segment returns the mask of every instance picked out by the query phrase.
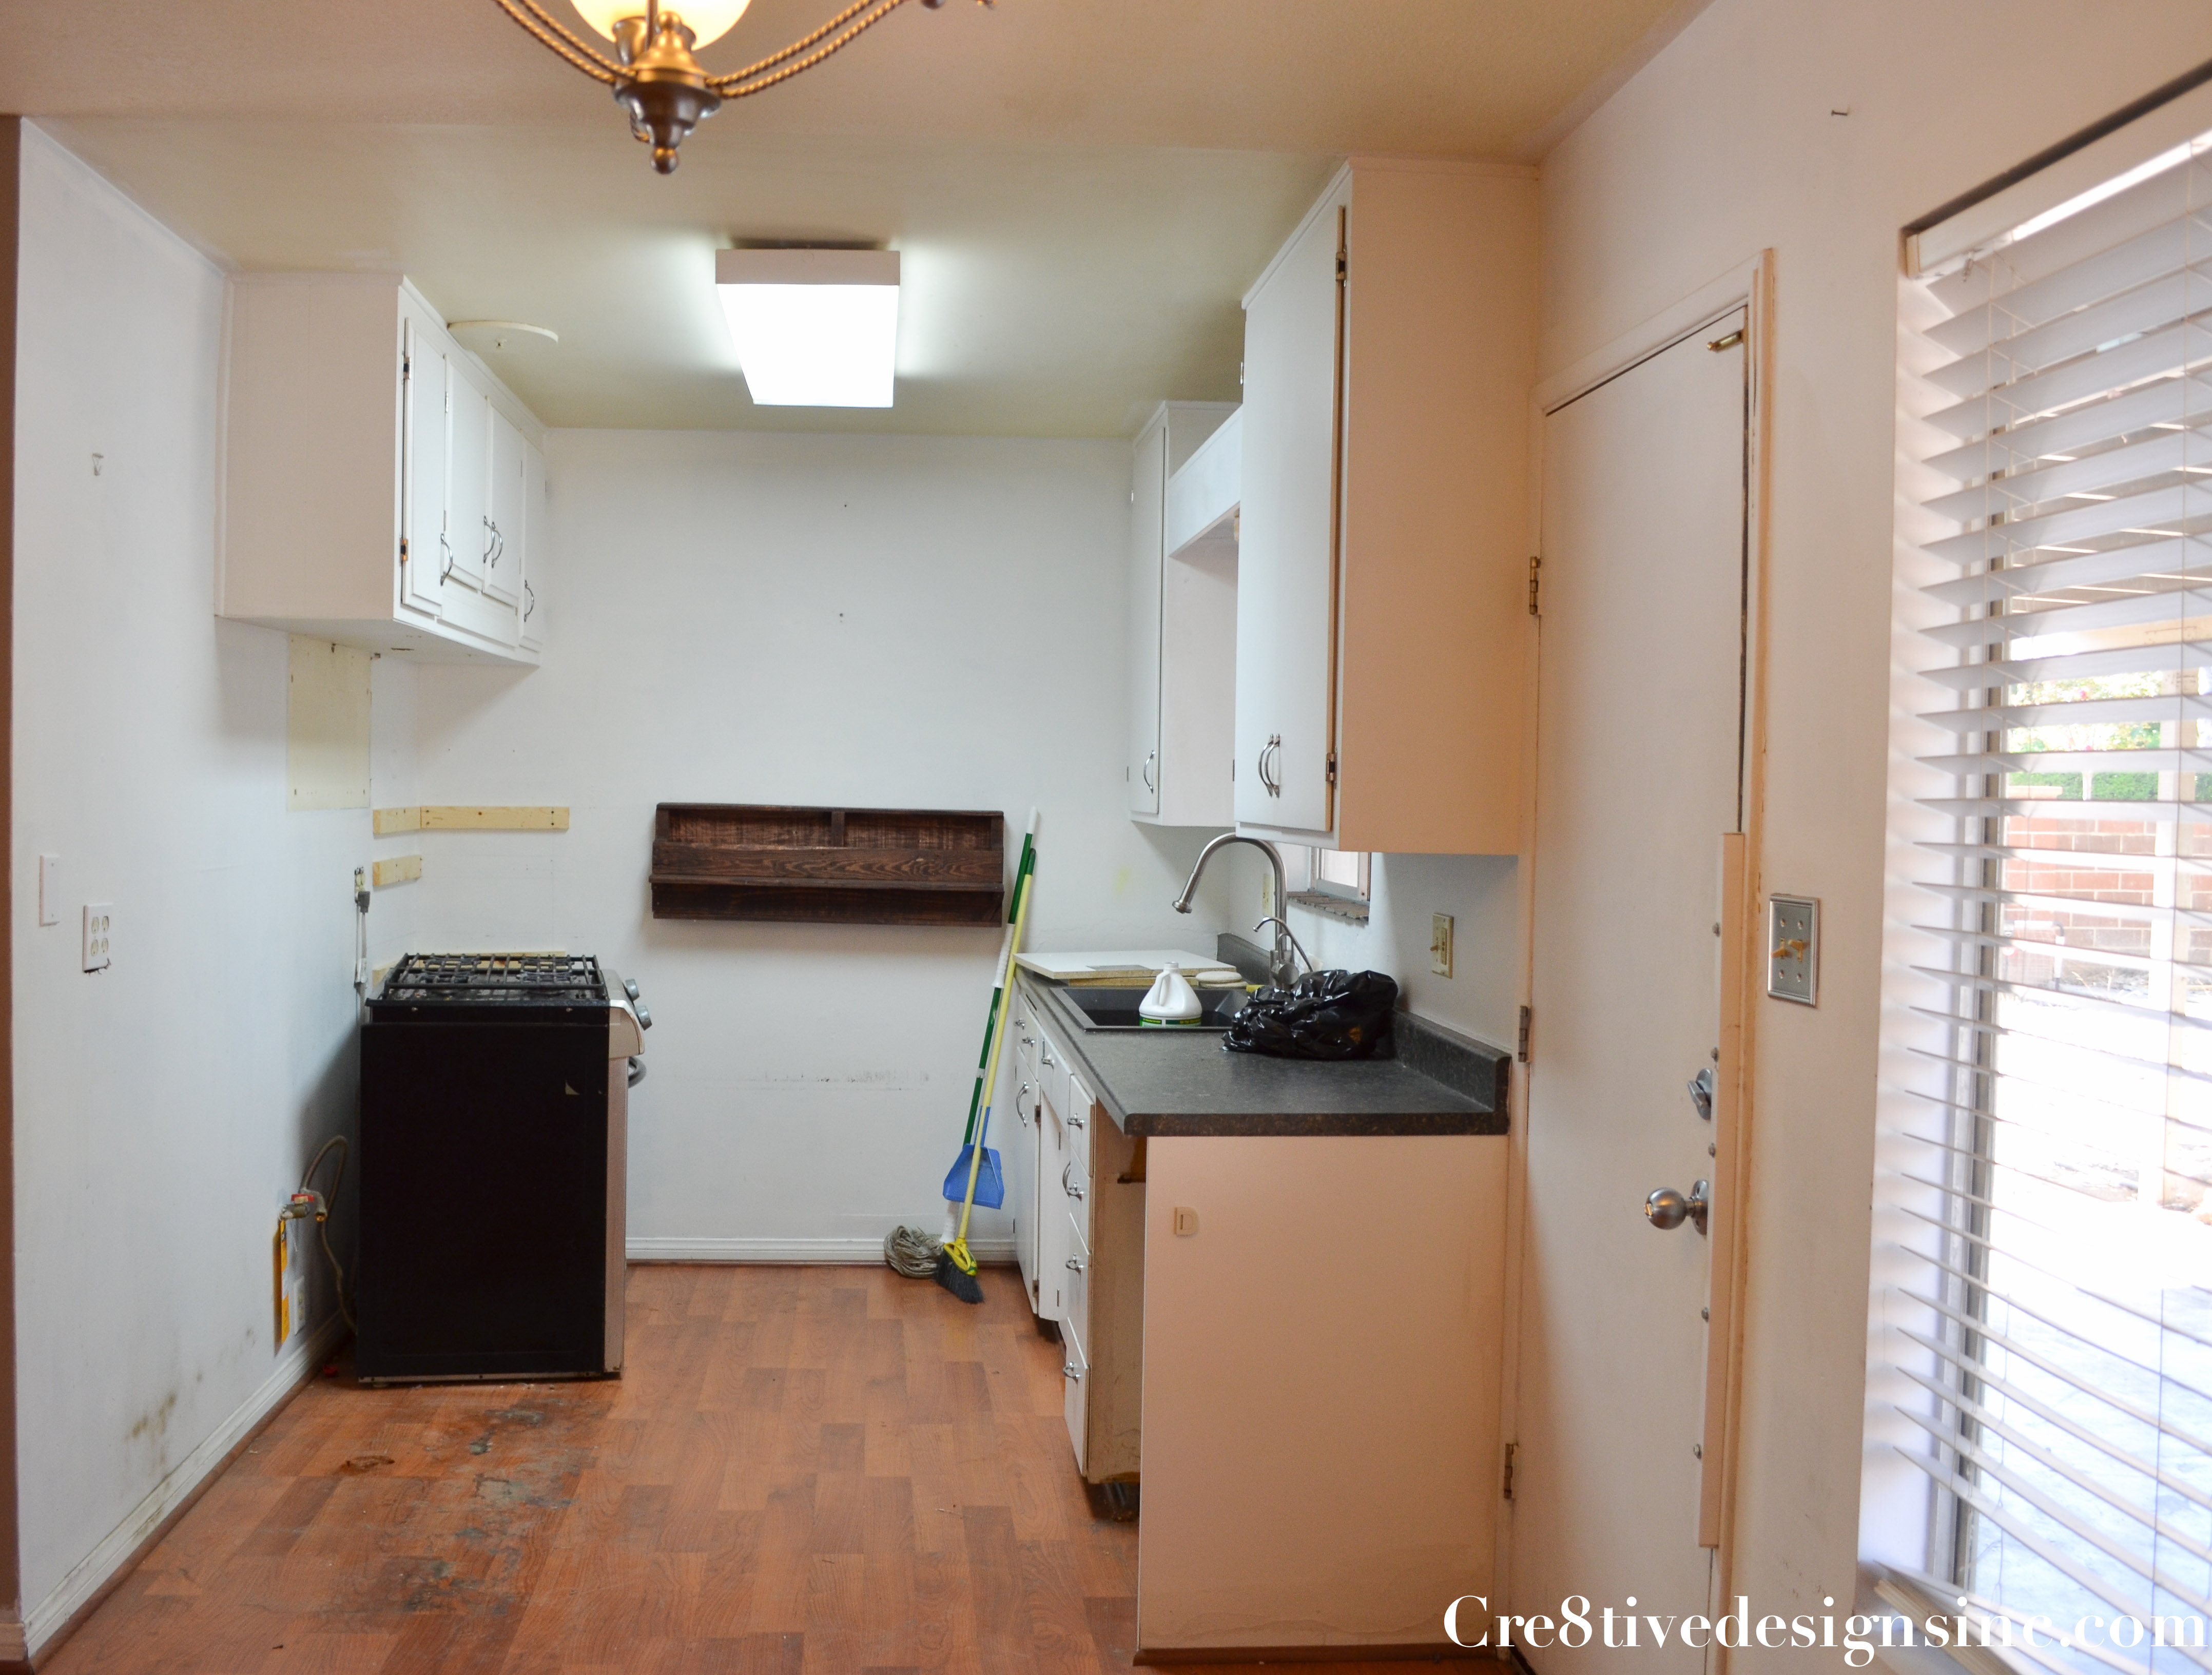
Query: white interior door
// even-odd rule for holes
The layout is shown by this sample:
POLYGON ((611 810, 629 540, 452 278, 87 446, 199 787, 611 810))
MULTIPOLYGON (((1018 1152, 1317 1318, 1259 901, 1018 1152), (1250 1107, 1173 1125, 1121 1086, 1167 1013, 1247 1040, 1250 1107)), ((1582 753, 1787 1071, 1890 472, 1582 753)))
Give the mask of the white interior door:
MULTIPOLYGON (((1746 361, 1740 313, 1647 360, 1549 416, 1543 440, 1542 568, 1527 1211, 1511 1580, 1515 1611, 1553 1614, 1568 1594, 1666 1621, 1707 1611, 1711 1556, 1698 1543, 1710 1241, 1692 1221, 1663 1231, 1646 1219, 1646 1195, 1714 1176, 1714 1124, 1700 1116, 1688 1085, 1719 1048, 1721 837, 1739 828, 1744 706, 1746 361)), ((1680 1644, 1678 1619, 1657 1645, 1652 1624, 1640 1623, 1637 1669, 1691 1675, 1705 1654, 1680 1644)), ((1598 1670, 1623 1654, 1595 1642, 1528 1651, 1540 1675, 1598 1670)))

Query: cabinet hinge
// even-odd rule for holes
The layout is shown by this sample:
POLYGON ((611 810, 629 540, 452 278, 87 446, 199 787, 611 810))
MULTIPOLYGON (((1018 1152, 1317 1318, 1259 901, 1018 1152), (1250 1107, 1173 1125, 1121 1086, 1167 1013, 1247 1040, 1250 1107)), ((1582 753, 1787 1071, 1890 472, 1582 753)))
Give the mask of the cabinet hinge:
POLYGON ((1518 1009, 1518 1017, 1516 1060, 1525 1065, 1529 1061, 1531 1029, 1532 1026, 1532 1009, 1525 1004, 1518 1009))
POLYGON ((1327 759, 1327 782, 1333 786, 1337 783, 1338 774, 1337 754, 1333 750, 1328 753, 1327 759))
POLYGON ((403 382, 411 377, 411 355, 403 351, 403 382))
POLYGON ((1504 1447, 1504 1456, 1502 1485, 1502 1498, 1510 1502, 1515 1499, 1515 1471, 1518 1446, 1517 1442, 1508 1441, 1504 1447))
POLYGON ((1528 588, 1528 613, 1533 616, 1540 616, 1540 556, 1532 556, 1529 561, 1528 588))
POLYGON ((404 565, 407 562, 409 556, 409 543, 407 537, 403 536, 400 540, 399 546, 399 561, 404 565))

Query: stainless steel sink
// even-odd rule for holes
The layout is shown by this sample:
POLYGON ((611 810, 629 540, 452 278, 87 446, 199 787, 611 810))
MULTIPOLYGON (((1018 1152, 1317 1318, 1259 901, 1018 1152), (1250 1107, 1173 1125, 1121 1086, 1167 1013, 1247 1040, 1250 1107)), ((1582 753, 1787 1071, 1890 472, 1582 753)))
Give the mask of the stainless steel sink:
POLYGON ((1158 1025, 1141 1020, 1138 1010, 1147 987, 1066 986, 1060 990, 1061 998, 1076 1011, 1085 1031, 1151 1029, 1160 1033, 1224 1031, 1249 997, 1243 989, 1197 989, 1202 1009, 1200 1019, 1190 1025, 1158 1025))

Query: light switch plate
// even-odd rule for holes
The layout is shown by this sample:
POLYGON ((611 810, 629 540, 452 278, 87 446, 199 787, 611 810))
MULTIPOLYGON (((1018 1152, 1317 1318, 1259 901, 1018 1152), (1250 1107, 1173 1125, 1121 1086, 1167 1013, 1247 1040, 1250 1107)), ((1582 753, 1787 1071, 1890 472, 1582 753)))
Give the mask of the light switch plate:
POLYGON ((1176 1206, 1173 1211, 1173 1233, 1178 1236, 1194 1236, 1198 1229, 1198 1217, 1195 1209, 1185 1206, 1176 1206))
POLYGON ((59 856, 52 854, 40 854, 39 858, 39 925, 58 925, 61 921, 59 856))
POLYGON ((1809 1005, 1816 1005, 1819 960, 1819 900, 1777 895, 1769 898, 1767 992, 1770 997, 1809 1005))
POLYGON ((88 973, 107 968, 112 962, 111 944, 113 911, 112 903, 87 903, 82 909, 82 969, 88 973))

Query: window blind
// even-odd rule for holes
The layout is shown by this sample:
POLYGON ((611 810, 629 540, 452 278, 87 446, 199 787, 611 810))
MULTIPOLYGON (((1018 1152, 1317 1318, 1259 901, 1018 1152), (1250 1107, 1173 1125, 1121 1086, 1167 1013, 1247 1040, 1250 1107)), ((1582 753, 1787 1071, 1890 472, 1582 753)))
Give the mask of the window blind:
POLYGON ((1922 544, 1945 573, 1923 592, 1937 610, 1926 677, 1954 698, 1926 719, 1956 746, 1923 759, 1953 789, 1923 805, 1948 819, 1948 840, 1918 845, 1923 925, 1947 956, 1920 971, 1948 1001, 1919 1009, 1937 1028, 1916 1050, 1938 1071, 1904 1174, 1925 1195, 1903 1211, 1920 1229, 1905 1292, 1924 1310, 1905 1417, 1923 1438, 1906 1456, 1934 1478, 1954 1515, 1931 1570, 2018 1622, 2040 1613, 2063 1634, 2094 1618, 2081 1645, 2022 1654, 2063 1670, 2212 1668, 2191 1618, 2212 1617, 2212 155, 2200 141, 2159 170, 1924 285, 1943 319, 1927 332, 1942 399, 1928 420, 1947 440, 1926 463, 1957 486, 1924 503, 1954 533, 1922 544))

